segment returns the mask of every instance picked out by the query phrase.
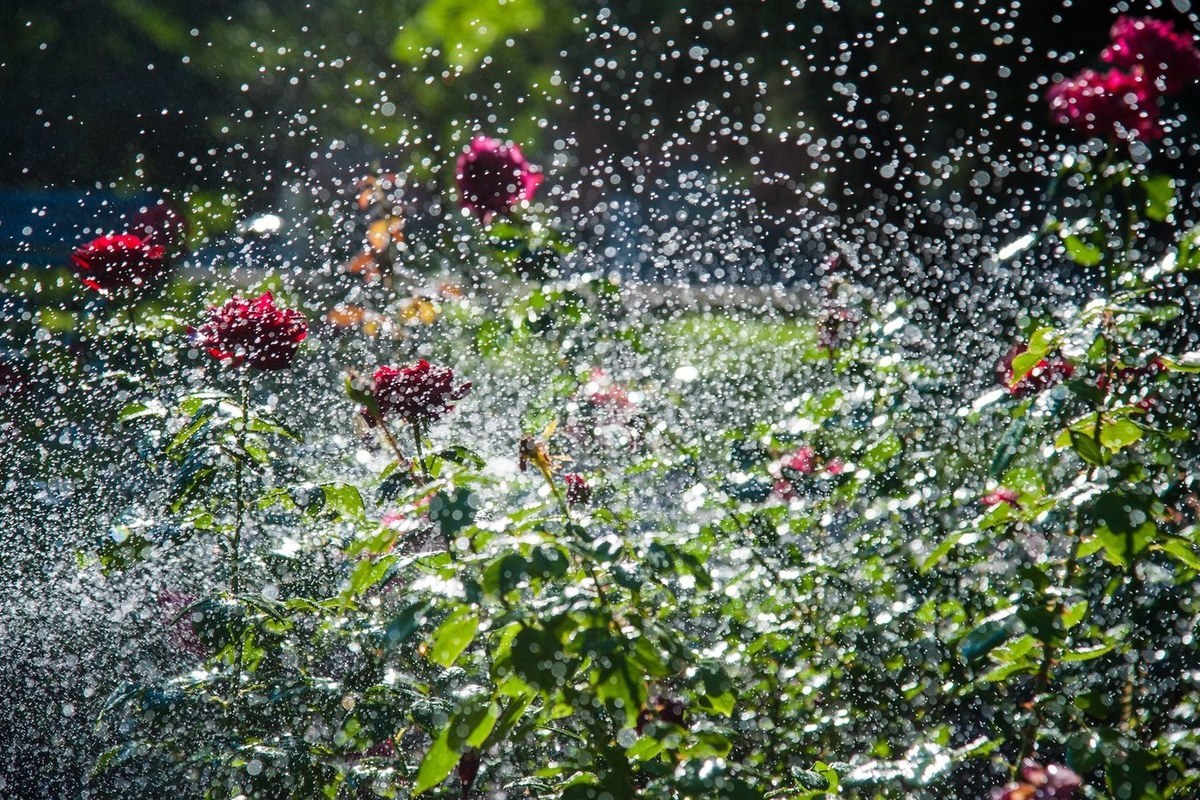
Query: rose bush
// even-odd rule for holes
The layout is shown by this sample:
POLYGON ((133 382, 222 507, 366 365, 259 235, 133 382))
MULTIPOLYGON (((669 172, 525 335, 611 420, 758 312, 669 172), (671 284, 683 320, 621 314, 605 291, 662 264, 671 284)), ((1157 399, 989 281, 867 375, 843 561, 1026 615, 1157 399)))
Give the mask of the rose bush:
MULTIPOLYGON (((1194 353, 1180 352, 1169 280, 1200 268, 1196 229, 1172 232, 1183 181, 1130 156, 1169 123, 1162 95, 1190 81, 1191 41, 1149 21, 1121 21, 1103 58, 1121 71, 1064 83, 1049 100, 1058 119, 1097 139, 1065 150, 1034 260, 1039 267, 1065 260, 1084 278, 1080 295, 1056 316, 996 339, 984 369, 957 368, 914 323, 909 305, 830 279, 812 319, 723 319, 713 312, 652 316, 616 281, 594 275, 471 293, 407 268, 402 181, 387 175, 354 186, 371 258, 338 275, 350 289, 278 305, 270 293, 208 307, 194 296, 186 319, 202 318, 188 340, 169 312, 139 324, 159 334, 152 382, 98 369, 83 374, 127 404, 115 417, 88 418, 133 452, 121 481, 128 509, 111 517, 87 567, 113 573, 188 553, 193 586, 147 586, 150 626, 170 656, 107 689, 99 722, 108 742, 87 788, 91 797, 336 798, 387 797, 725 798, 1187 798, 1200 787, 1197 728, 1200 591, 1194 353), (315 358, 295 358, 309 331, 300 303, 327 308, 315 358)), ((540 253, 553 275, 557 250, 503 219, 537 187, 518 147, 477 140, 454 171, 462 202, 490 225, 470 228, 483 253, 540 253)))

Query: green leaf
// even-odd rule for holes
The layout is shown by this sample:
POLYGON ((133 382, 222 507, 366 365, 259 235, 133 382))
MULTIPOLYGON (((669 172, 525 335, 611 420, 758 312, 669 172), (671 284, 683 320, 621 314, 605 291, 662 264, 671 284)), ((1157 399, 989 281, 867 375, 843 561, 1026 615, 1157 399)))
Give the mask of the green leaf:
POLYGON ((136 402, 128 405, 121 409, 118 415, 118 420, 122 422, 128 422, 148 417, 166 417, 166 409, 159 405, 136 402))
POLYGON ((1137 442, 1143 435, 1143 429, 1135 423, 1128 419, 1120 419, 1100 425, 1100 440, 1105 447, 1116 452, 1137 442))
POLYGON ((463 752, 470 748, 481 748, 502 714, 499 705, 488 698, 478 698, 470 701, 464 710, 454 715, 435 740, 421 762, 412 794, 417 796, 440 784, 454 768, 463 752))
MULTIPOLYGON (((1177 372, 1188 373, 1200 373, 1200 351, 1194 351, 1175 356, 1160 356, 1160 359, 1166 369, 1177 372)), ((1200 231, 1200 227, 1196 230, 1200 231)))
POLYGON ((631 728, 635 726, 639 713, 644 706, 647 698, 645 682, 630 660, 622 652, 613 652, 607 658, 607 664, 597 671, 593 683, 598 698, 611 702, 618 707, 624 718, 624 725, 631 728))
POLYGON ((1110 460, 1109 456, 1103 452, 1093 436, 1069 429, 1067 432, 1069 441, 1072 448, 1083 460, 1090 464, 1102 466, 1110 460))
POLYGON ((1085 647, 1078 647, 1063 653, 1062 660, 1069 662, 1080 662, 1092 660, 1100 657, 1112 651, 1116 645, 1115 641, 1102 644, 1085 647))
POLYGON ((517 553, 509 553, 493 561, 484 571, 482 578, 482 585, 485 592, 497 596, 503 596, 516 589, 529 576, 529 563, 524 557, 517 553))
POLYGON ((969 662, 977 662, 994 649, 1004 643, 1013 633, 1012 625, 1006 620, 991 620, 983 623, 972 630, 963 640, 960 646, 965 660, 969 662))
POLYGON ((294 431, 276 420, 261 416, 252 418, 247 423, 247 429, 252 432, 270 434, 279 436, 297 441, 301 441, 302 437, 298 432, 294 431))
POLYGON ((1024 444, 1026 430, 1028 426, 1028 415, 1023 415, 1014 421, 1004 435, 997 447, 989 468, 989 475, 994 479, 999 480, 1007 470, 1015 457, 1021 452, 1024 444))
POLYGON ((432 646, 429 653, 429 658, 436 663, 447 668, 451 666, 474 639, 480 624, 479 616, 469 609, 463 608, 450 615, 434 632, 432 646))
POLYGON ((1141 188, 1145 196, 1144 212, 1146 217, 1153 221, 1162 222, 1169 216, 1174 207, 1176 199, 1175 182, 1170 176, 1164 175, 1144 176, 1139 182, 1141 188))
POLYGON ((1200 268, 1200 233, 1200 225, 1186 232, 1181 238, 1177 247, 1172 271, 1189 271, 1200 268))
POLYGON ((944 538, 931 552, 927 558, 921 564, 919 570, 920 574, 926 574, 942 560, 967 533, 966 531, 957 531, 944 538))
POLYGON ((1084 267, 1093 267, 1099 265, 1103 260, 1103 251, 1098 247, 1085 241, 1076 235, 1063 233, 1062 239, 1068 255, 1072 261, 1084 267))
POLYGON ((484 469, 486 465, 485 460, 475 452, 461 445, 457 445, 439 451, 436 455, 443 460, 455 463, 478 470, 484 469))
POLYGON ((350 400, 366 408, 371 417, 377 419, 381 417, 378 405, 371 387, 370 381, 354 373, 348 373, 345 382, 345 391, 350 400))
POLYGON ((422 601, 410 605, 403 610, 387 625, 384 634, 387 643, 390 647, 394 647, 406 641, 417 629, 423 622, 429 607, 428 602, 422 601))
POLYGON ((431 521, 438 525, 442 534, 448 541, 453 539, 460 531, 473 524, 476 516, 476 498, 473 492, 465 487, 439 491, 429 502, 429 514, 431 521))
POLYGON ((406 465, 401 465, 394 461, 384 472, 380 483, 375 492, 376 501, 380 503, 386 503, 394 500, 406 490, 415 486, 416 482, 406 465))
POLYGON ((422 760, 418 770, 412 794, 417 796, 438 785, 448 777, 462 755, 449 744, 451 726, 455 723, 452 721, 433 742, 422 760))
POLYGON ((719 665, 707 664, 698 669, 703 693, 700 698, 701 706, 712 712, 728 717, 732 715, 735 707, 736 698, 732 681, 719 665))
POLYGON ((1200 570, 1200 549, 1194 543, 1179 537, 1170 537, 1157 546, 1162 550, 1184 565, 1194 570, 1200 570))
POLYGON ((1125 569, 1137 555, 1148 547, 1156 531, 1148 500, 1142 496, 1116 491, 1108 491, 1096 501, 1091 513, 1096 525, 1096 534, 1104 547, 1106 560, 1125 569))

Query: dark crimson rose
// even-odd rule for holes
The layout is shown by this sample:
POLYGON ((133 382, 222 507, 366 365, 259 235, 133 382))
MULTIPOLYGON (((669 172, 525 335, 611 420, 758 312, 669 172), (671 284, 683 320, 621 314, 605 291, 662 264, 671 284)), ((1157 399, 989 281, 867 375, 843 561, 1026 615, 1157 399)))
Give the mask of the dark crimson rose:
POLYGON ((1054 85, 1046 95, 1054 121, 1088 135, 1104 138, 1154 140, 1161 138, 1163 131, 1159 123, 1159 111, 1156 102, 1157 90, 1139 69, 1132 72, 1113 70, 1103 73, 1086 69, 1074 77, 1065 79, 1054 85))
POLYGON ((1022 764, 1021 773, 1024 780, 991 790, 993 800, 1075 800, 1078 796, 1082 781, 1078 774, 1066 766, 1053 764, 1044 767, 1027 758, 1022 764))
POLYGON ((577 473, 568 473, 563 475, 563 479, 566 489, 566 500, 570 506, 587 505, 592 499, 592 488, 584 477, 577 473))
POLYGON ((681 700, 668 698, 660 695, 653 695, 648 699, 646 707, 640 712, 635 728, 636 732, 641 734, 646 726, 653 722, 658 721, 686 727, 686 707, 681 700))
POLYGON ((259 370, 277 370, 289 368, 300 345, 307 335, 307 324, 302 314, 296 310, 277 306, 270 292, 252 300, 234 297, 221 306, 209 308, 207 320, 193 332, 196 345, 207 349, 211 356, 230 366, 238 367, 244 364, 259 370))
POLYGON ((106 293, 125 293, 138 294, 157 287, 163 283, 168 273, 168 267, 164 248, 160 245, 148 243, 138 236, 130 234, 101 236, 78 248, 72 253, 71 260, 82 282, 91 289, 106 293))
POLYGON ((526 160, 518 144, 508 145, 495 139, 480 136, 473 139, 468 148, 459 156, 456 167, 456 181, 462 206, 486 222, 494 215, 509 215, 521 201, 531 200, 543 177, 526 160))
POLYGON ((1024 344, 1016 344, 997 365, 996 371, 999 381, 1014 396, 1028 396, 1039 393, 1072 376, 1074 372, 1074 366, 1068 361, 1060 356, 1041 359, 1018 383, 1013 384, 1013 360, 1027 349, 1024 344))
POLYGON ((470 381, 456 385, 453 369, 421 360, 403 367, 379 366, 373 374, 374 396, 381 415, 385 417, 395 416, 412 423, 432 423, 454 409, 453 402, 462 399, 472 387, 470 381))
POLYGON ((1166 92, 1175 93, 1200 76, 1200 54, 1190 33, 1177 31, 1169 20, 1121 16, 1111 28, 1111 44, 1102 54, 1101 58, 1116 67, 1127 70, 1142 69, 1147 79, 1166 92))
POLYGON ((185 252, 190 225, 185 215, 172 204, 163 199, 154 204, 140 209, 134 217, 132 223, 133 232, 149 244, 161 246, 170 257, 178 257, 185 252))
POLYGON ((461 800, 466 800, 469 796, 480 767, 481 757, 479 750, 472 748, 464 752, 460 758, 456 769, 461 785, 461 800))
POLYGON ((980 499, 981 504, 988 508, 992 508, 1002 503, 1006 503, 1015 508, 1019 508, 1019 491, 1004 487, 1000 487, 983 495, 980 499))

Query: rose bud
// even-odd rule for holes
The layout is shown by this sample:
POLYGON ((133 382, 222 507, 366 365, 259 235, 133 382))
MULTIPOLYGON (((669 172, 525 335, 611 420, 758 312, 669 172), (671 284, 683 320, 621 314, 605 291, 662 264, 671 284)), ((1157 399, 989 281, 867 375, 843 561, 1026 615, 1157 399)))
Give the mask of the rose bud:
POLYGON ((480 767, 481 755, 479 750, 472 748, 462 754, 458 762, 456 770, 461 784, 461 794, 462 800, 466 800, 469 796, 480 767))
POLYGON ((177 258, 185 253, 187 240, 190 230, 190 225, 185 215, 172 204, 163 199, 153 205, 140 209, 134 217, 132 223, 133 232, 140 236, 148 244, 161 246, 170 257, 177 258))
POLYGON ((1101 55, 1102 60, 1119 68, 1127 70, 1142 69, 1148 80, 1166 92, 1175 93, 1200 76, 1200 54, 1190 33, 1177 31, 1169 20, 1121 16, 1111 28, 1111 44, 1101 55))
POLYGON ((985 494, 980 498, 980 502, 984 507, 989 508, 1005 503, 1015 508, 1020 508, 1019 499, 1019 492, 1013 489, 1004 487, 1000 487, 985 494))
POLYGON ((1013 396, 1023 397, 1035 394, 1049 388, 1074 374, 1074 366, 1068 361, 1060 356, 1040 360, 1027 374, 1014 384, 1012 379, 1014 375, 1013 360, 1027 349, 1023 344, 1016 344, 997 365, 996 371, 998 379, 1013 396))
POLYGON ((206 349, 212 357, 232 367, 247 365, 259 370, 279 370, 289 368, 300 345, 307 335, 307 324, 302 314, 296 310, 277 306, 269 292, 253 300, 234 297, 221 306, 209 308, 207 320, 192 332, 196 345, 206 349))
POLYGON ((793 453, 782 460, 780 466, 784 477, 794 478, 813 474, 816 470, 816 451, 810 446, 804 445, 797 448, 793 453))
POLYGON ((566 489, 566 499, 569 505, 574 506, 587 505, 592 499, 592 488, 584 477, 577 473, 568 473, 563 475, 563 479, 566 489))
POLYGON ((1046 95, 1054 122, 1073 128, 1082 133, 1100 138, 1156 140, 1162 137, 1163 131, 1159 123, 1159 114, 1154 86, 1139 70, 1131 73, 1114 70, 1102 73, 1090 69, 1056 83, 1046 95))
POLYGON ((660 695, 653 695, 648 699, 646 707, 640 712, 635 729, 637 733, 641 734, 647 725, 655 721, 686 727, 686 708, 683 702, 677 699, 670 699, 660 695))
POLYGON ((119 234, 99 237, 76 249, 71 256, 72 263, 82 282, 91 289, 105 293, 121 293, 137 295, 161 285, 169 272, 164 249, 161 245, 151 244, 132 234, 119 234))
POLYGON ((495 139, 480 136, 473 139, 468 148, 457 158, 456 181, 462 206, 485 222, 495 215, 509 216, 520 202, 530 200, 544 177, 527 162, 518 145, 507 145, 495 139))
POLYGON ((1053 764, 1044 767, 1026 758, 1022 765, 1021 772, 1023 780, 992 790, 993 800, 1075 800, 1081 787, 1082 781, 1078 774, 1066 766, 1053 764))
POLYGON ((401 367, 379 366, 373 374, 373 392, 380 414, 384 417, 397 417, 414 424, 425 424, 434 422, 454 409, 453 402, 462 399, 472 387, 470 381, 455 385, 455 377, 452 369, 420 360, 412 364, 401 367))

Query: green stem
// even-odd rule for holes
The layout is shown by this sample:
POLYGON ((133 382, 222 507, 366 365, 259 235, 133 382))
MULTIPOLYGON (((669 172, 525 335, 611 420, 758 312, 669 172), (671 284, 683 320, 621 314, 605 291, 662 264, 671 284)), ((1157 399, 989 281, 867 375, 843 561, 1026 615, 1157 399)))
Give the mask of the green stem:
POLYGON ((376 418, 377 423, 382 432, 385 440, 396 456, 400 464, 406 463, 407 459, 389 428, 385 419, 380 416, 376 418))
POLYGON ((236 595, 241 591, 240 574, 240 548, 244 525, 245 510, 244 489, 244 465, 246 454, 246 441, 249 410, 249 382, 247 376, 243 375, 239 378, 240 386, 240 404, 241 416, 236 433, 236 450, 237 454, 234 466, 235 476, 235 498, 234 505, 235 521, 230 550, 230 586, 232 594, 236 595))
MULTIPOLYGON (((1035 684, 1035 694, 1031 702, 1031 715, 1022 732, 1021 748, 1018 757, 1010 769, 1014 778, 1024 760, 1031 755, 1042 723, 1042 710, 1041 697, 1049 691, 1052 679, 1052 668, 1059 649, 1052 638, 1043 642, 1043 652, 1035 684)), ((1061 591, 1055 594, 1050 610, 1056 634, 1060 619, 1065 609, 1063 596, 1070 588, 1078 563, 1079 550, 1082 543, 1079 526, 1077 521, 1071 550, 1063 572, 1061 591)), ((1067 633, 1064 629, 1062 635, 1064 647, 1067 633)))
POLYGON ((415 446, 415 459, 418 464, 423 483, 428 483, 431 479, 424 455, 422 441, 422 432, 420 423, 414 420, 411 425, 415 446))

